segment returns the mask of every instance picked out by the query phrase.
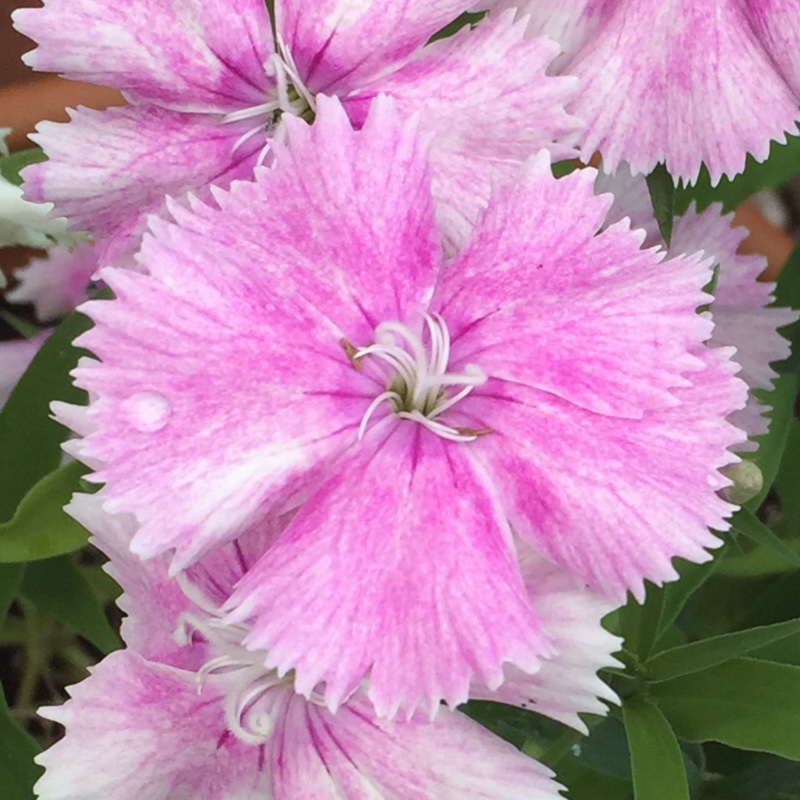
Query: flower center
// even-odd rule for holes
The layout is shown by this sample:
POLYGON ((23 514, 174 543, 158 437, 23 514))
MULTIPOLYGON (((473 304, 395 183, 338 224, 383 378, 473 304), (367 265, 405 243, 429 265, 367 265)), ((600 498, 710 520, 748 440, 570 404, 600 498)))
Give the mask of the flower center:
POLYGON ((251 119, 256 121, 255 125, 239 138, 233 148, 233 153, 253 136, 261 132, 268 138, 258 158, 258 166, 264 163, 270 150, 270 139, 285 140, 285 129, 281 122, 283 115, 288 114, 299 117, 310 123, 314 120, 316 112, 316 104, 314 96, 303 84, 291 55, 282 40, 278 36, 276 52, 271 55, 264 65, 265 74, 275 80, 275 95, 265 102, 227 114, 223 119, 223 123, 232 123, 251 119))
POLYGON ((380 364, 387 388, 371 402, 362 419, 359 430, 359 440, 363 437, 370 419, 379 406, 386 401, 397 417, 418 422, 441 437, 457 441, 471 441, 492 431, 488 428, 453 427, 438 418, 468 395, 474 388, 486 382, 486 376, 480 368, 474 365, 466 365, 461 373, 448 372, 450 349, 449 329, 440 314, 426 314, 424 318, 429 337, 427 350, 420 337, 403 324, 396 322, 383 322, 376 327, 376 342, 365 347, 357 348, 344 338, 341 343, 355 369, 362 370, 361 359, 371 356, 380 364))
MULTIPOLYGON (((226 623, 222 617, 222 612, 202 596, 187 580, 179 578, 182 588, 201 610, 201 614, 185 613, 180 616, 174 637, 180 645, 192 644, 197 633, 207 642, 214 655, 200 667, 196 674, 197 689, 200 694, 208 680, 222 681, 225 688, 225 717, 228 728, 233 735, 245 744, 262 745, 274 731, 274 720, 289 689, 294 692, 292 672, 280 677, 275 670, 267 670, 264 666, 264 652, 247 650, 242 641, 249 632, 249 625, 226 623)), ((323 705, 323 699, 314 692, 308 701, 323 705)))

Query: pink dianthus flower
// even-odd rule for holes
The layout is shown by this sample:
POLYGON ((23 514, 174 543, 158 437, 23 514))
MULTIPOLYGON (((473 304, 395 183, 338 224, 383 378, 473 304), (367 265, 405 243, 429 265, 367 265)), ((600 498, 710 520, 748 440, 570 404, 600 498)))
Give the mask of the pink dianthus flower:
MULTIPOLYGON (((730 417, 731 421, 748 435, 748 439, 735 447, 738 451, 755 450, 758 444, 752 438, 768 431, 768 408, 752 390, 770 391, 777 374, 770 364, 789 358, 790 344, 778 331, 795 321, 799 314, 791 309, 772 305, 775 284, 756 280, 768 265, 763 255, 738 253, 739 248, 747 233, 746 228, 733 225, 733 214, 723 214, 719 204, 714 204, 699 213, 693 205, 683 214, 674 219, 672 237, 668 251, 673 256, 702 252, 715 263, 714 297, 709 312, 714 322, 714 331, 709 343, 713 346, 732 346, 737 348, 733 360, 741 366, 740 376, 751 389, 745 408, 736 410, 730 417)), ((645 180, 642 176, 633 176, 624 164, 613 176, 600 173, 596 184, 598 192, 614 193, 615 201, 607 217, 608 225, 628 216, 632 225, 646 232, 645 246, 664 246, 645 180)))
POLYGON ((796 133, 800 100, 800 2, 794 0, 490 0, 481 4, 494 12, 515 7, 530 15, 529 35, 550 35, 562 45, 562 53, 554 72, 578 77, 581 82, 575 101, 567 107, 587 125, 578 138, 587 159, 599 150, 609 173, 626 161, 635 173, 649 172, 661 161, 675 178, 693 182, 705 162, 713 182, 743 171, 748 152, 760 161, 767 157, 771 140, 785 141, 785 132, 796 133))
POLYGON ((110 4, 102 0, 48 0, 42 9, 21 9, 13 14, 17 28, 40 44, 25 59, 34 68, 115 87, 126 93, 130 106, 99 111, 78 109, 68 124, 41 123, 36 139, 50 159, 25 171, 26 192, 32 197, 45 197, 78 228, 88 230, 102 247, 101 260, 111 264, 137 250, 147 214, 163 212, 165 195, 179 197, 212 184, 227 187, 233 180, 252 178, 254 166, 272 160, 271 142, 283 138, 285 117, 313 119, 317 94, 338 95, 354 123, 361 124, 373 97, 380 93, 394 96, 402 113, 421 112, 421 124, 436 140, 433 160, 434 192, 442 202, 440 213, 448 222, 442 233, 457 241, 465 235, 488 194, 490 169, 519 161, 579 126, 562 106, 577 88, 575 79, 547 77, 545 70, 559 49, 545 38, 523 41, 525 23, 509 13, 475 31, 463 30, 453 38, 426 46, 428 38, 470 4, 460 0, 368 2, 275 0, 275 41, 264 0, 140 0, 131 4, 110 4))
POLYGON ((389 101, 378 97, 361 132, 354 132, 338 101, 321 98, 314 127, 288 119, 290 144, 278 147, 277 167, 215 196, 217 206, 172 207, 177 224, 155 219, 140 256, 148 274, 111 268, 100 272, 117 297, 83 306, 97 326, 78 340, 101 360, 78 366, 76 380, 94 399, 87 411, 60 407, 61 418, 84 436, 71 451, 97 468, 94 479, 106 483, 107 510, 134 513, 141 524, 131 545, 144 558, 174 550, 173 570, 180 571, 217 546, 259 526, 275 514, 295 512, 286 530, 240 582, 226 605, 231 620, 252 622, 245 645, 266 651, 268 666, 296 672, 297 689, 305 694, 324 681, 327 703, 336 708, 369 671, 371 697, 380 714, 465 700, 474 677, 493 689, 502 684, 505 661, 532 673, 550 645, 525 590, 512 535, 617 603, 628 589, 641 598, 644 578, 660 582, 674 577, 673 556, 705 561, 732 508, 715 493, 727 483, 718 469, 734 459, 727 449, 742 437, 724 418, 746 400, 727 350, 705 348, 712 324, 696 312, 712 272, 701 256, 674 258, 668 270, 660 253, 638 249, 643 237, 623 222, 600 232, 612 198, 595 196, 593 169, 555 180, 544 152, 500 180, 469 242, 449 261, 443 260, 426 151, 414 121, 403 123, 389 101))
MULTIPOLYGON (((85 681, 71 689, 72 698, 63 707, 43 709, 44 715, 66 725, 66 737, 36 759, 46 770, 35 789, 40 800, 136 800, 159 797, 217 800, 221 798, 291 800, 357 798, 472 800, 557 800, 559 787, 548 770, 488 732, 458 711, 440 707, 436 719, 378 720, 360 690, 332 715, 316 692, 308 700, 294 693, 290 678, 264 669, 260 655, 242 647, 245 625, 226 624, 216 604, 228 597, 233 585, 280 529, 281 522, 212 552, 190 570, 190 597, 168 575, 164 557, 142 564, 128 549, 136 524, 130 516, 112 517, 101 510, 101 496, 76 495, 67 510, 94 534, 93 542, 110 557, 109 570, 125 591, 119 602, 127 615, 121 630, 129 648, 105 658, 85 681)), ((550 567, 530 565, 529 578, 558 652, 548 676, 509 681, 508 693, 525 699, 540 711, 581 727, 577 711, 605 711, 594 695, 614 698, 593 671, 614 662, 609 653, 619 643, 598 624, 607 605, 550 567)))

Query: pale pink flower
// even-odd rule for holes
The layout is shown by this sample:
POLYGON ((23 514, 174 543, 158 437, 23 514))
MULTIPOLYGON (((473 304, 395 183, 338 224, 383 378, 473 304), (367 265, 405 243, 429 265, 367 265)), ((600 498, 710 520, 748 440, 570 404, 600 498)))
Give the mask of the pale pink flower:
POLYGON ((321 98, 313 127, 288 119, 290 143, 278 147, 277 167, 214 197, 218 206, 173 207, 177 225, 155 219, 140 256, 150 275, 110 268, 100 272, 117 297, 83 306, 97 325, 78 341, 102 359, 76 369, 77 382, 96 398, 87 412, 60 409, 61 418, 84 436, 70 450, 98 467, 94 480, 105 482, 109 512, 134 512, 141 524, 131 547, 146 558, 174 549, 173 570, 185 569, 210 549, 260 526, 273 514, 297 510, 286 531, 241 581, 227 607, 236 621, 253 621, 246 645, 267 651, 267 666, 295 671, 301 693, 325 681, 326 700, 334 707, 370 672, 370 696, 380 713, 464 700, 474 676, 492 689, 502 683, 504 661, 532 672, 551 648, 525 589, 511 533, 618 603, 629 589, 641 598, 644 578, 660 582, 674 577, 673 556, 705 561, 732 508, 715 494, 726 482, 717 469, 733 460, 727 448, 742 435, 724 419, 746 399, 726 350, 704 348, 712 324, 696 313, 712 270, 698 255, 662 264, 663 254, 638 249, 643 236, 618 223, 599 234, 612 199, 594 196, 592 169, 555 181, 544 153, 499 182, 469 243, 450 261, 443 262, 427 159, 413 121, 403 124, 390 102, 378 97, 361 132, 354 132, 338 101, 321 98))
POLYGON ((6 299, 13 304, 33 304, 36 319, 42 323, 53 322, 72 310, 87 298, 87 289, 98 266, 95 250, 91 244, 79 244, 72 252, 66 248, 53 248, 46 257, 32 259, 28 266, 15 272, 16 286, 6 293, 6 299))
MULTIPOLYGON (((772 306, 774 283, 756 281, 768 264, 764 256, 737 252, 747 233, 746 228, 733 225, 733 214, 723 214, 719 203, 697 213, 693 204, 682 216, 675 218, 668 254, 675 256, 701 252, 712 259, 717 269, 713 300, 710 312, 714 325, 711 346, 735 346, 734 361, 741 366, 740 376, 751 388, 746 407, 731 413, 730 420, 750 437, 767 433, 769 422, 765 415, 769 410, 751 390, 770 390, 777 375, 771 364, 789 358, 790 344, 778 330, 794 322, 798 315, 792 309, 772 306)), ((615 200, 606 222, 611 224, 625 217, 630 217, 632 226, 646 230, 646 246, 665 246, 652 210, 652 204, 644 177, 633 176, 624 165, 612 176, 600 174, 597 181, 597 191, 614 193, 615 200)), ((750 438, 735 447, 739 451, 754 450, 758 444, 750 438)))
POLYGON ((549 35, 561 43, 563 54, 556 66, 557 73, 578 76, 581 89, 569 109, 587 124, 578 141, 587 159, 596 151, 601 151, 606 169, 613 173, 624 160, 635 173, 648 172, 659 162, 665 162, 672 176, 694 182, 702 162, 706 164, 713 182, 742 171, 748 152, 760 161, 767 157, 771 140, 784 142, 786 132, 796 133, 800 98, 800 2, 793 0, 569 0, 489 0, 481 5, 492 8, 492 14, 508 8, 519 8, 530 16, 529 35, 549 35))
MULTIPOLYGON (((262 656, 241 646, 246 626, 226 624, 216 608, 281 526, 217 549, 190 570, 183 583, 192 599, 168 575, 164 557, 141 564, 127 547, 136 524, 130 516, 111 517, 102 510, 99 496, 76 495, 67 510, 94 534, 94 543, 110 556, 109 570, 125 591, 119 602, 127 615, 121 631, 130 649, 106 657, 87 680, 71 689, 72 699, 60 708, 43 709, 45 716, 66 725, 66 737, 36 759, 47 769, 35 788, 40 800, 139 800, 143 798, 273 800, 337 800, 348 798, 475 800, 557 800, 559 788, 547 770, 457 711, 442 707, 434 720, 377 720, 362 691, 357 691, 332 715, 315 692, 306 699, 294 693, 289 678, 264 670, 262 656)), ((528 693, 525 682, 517 684, 517 693, 545 714, 553 707, 581 725, 576 712, 606 707, 584 693, 598 691, 614 699, 592 670, 615 662, 608 656, 618 641, 602 630, 598 620, 606 605, 541 567, 538 593, 546 620, 553 619, 554 642, 565 653, 554 661, 552 688, 543 680, 528 693), (594 645, 582 664, 578 649, 594 645)))
POLYGON ((370 100, 380 92, 394 96, 402 113, 421 112, 422 126, 434 140, 434 192, 443 203, 440 213, 450 222, 444 233, 455 241, 463 237, 488 195, 490 168, 524 158, 578 126, 562 107, 578 86, 574 79, 546 77, 545 70, 559 50, 553 41, 542 39, 522 41, 525 25, 509 13, 473 32, 465 30, 452 39, 424 46, 430 36, 470 5, 462 0, 355 2, 344 0, 307 3, 296 0, 276 0, 277 45, 273 40, 264 0, 151 0, 118 4, 97 0, 48 0, 42 9, 20 9, 13 14, 17 28, 40 44, 25 60, 35 68, 116 87, 126 93, 131 105, 102 111, 78 109, 69 124, 41 123, 36 140, 49 156, 49 161, 25 170, 26 190, 31 197, 48 199, 79 228, 87 228, 103 248, 101 259, 111 264, 137 249, 148 213, 164 211, 164 195, 179 197, 212 184, 225 187, 238 178, 251 178, 256 164, 271 160, 270 141, 283 138, 285 116, 313 117, 317 93, 340 96, 354 123, 363 122, 370 100))

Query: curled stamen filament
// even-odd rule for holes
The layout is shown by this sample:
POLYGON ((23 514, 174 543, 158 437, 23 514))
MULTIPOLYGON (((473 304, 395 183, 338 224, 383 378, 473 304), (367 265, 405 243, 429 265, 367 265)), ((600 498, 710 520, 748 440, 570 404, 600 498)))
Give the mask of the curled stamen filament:
POLYGON ((366 356, 374 356, 389 368, 387 376, 388 387, 370 403, 362 418, 357 437, 363 438, 369 421, 378 407, 386 400, 392 404, 394 413, 400 418, 416 421, 443 438, 459 441, 472 441, 484 432, 478 433, 471 429, 455 428, 435 419, 467 396, 476 387, 486 382, 486 375, 477 366, 467 365, 461 373, 446 372, 450 355, 450 338, 446 323, 439 314, 426 314, 424 318, 429 335, 430 343, 428 352, 419 337, 406 326, 397 322, 383 322, 376 327, 376 342, 362 348, 344 347, 353 365, 366 356), (449 397, 444 390, 450 386, 462 386, 461 390, 449 397))

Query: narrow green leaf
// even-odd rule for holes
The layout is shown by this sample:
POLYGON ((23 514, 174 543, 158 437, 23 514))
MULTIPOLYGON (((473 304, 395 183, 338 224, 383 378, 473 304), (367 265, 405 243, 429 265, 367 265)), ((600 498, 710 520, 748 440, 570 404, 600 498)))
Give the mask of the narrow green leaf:
POLYGON ((60 446, 67 436, 69 431, 50 418, 50 402, 56 399, 76 403, 83 402, 84 393, 73 386, 68 373, 76 363, 81 352, 70 344, 73 339, 90 326, 89 320, 81 314, 73 313, 64 320, 44 344, 17 385, 0 413, 0 523, 11 518, 22 499, 35 483, 58 467, 62 456, 60 446))
POLYGON ((657 707, 641 696, 632 696, 623 702, 623 718, 630 750, 635 800, 689 800, 689 788, 683 756, 674 733, 668 722, 657 707))
POLYGON ((622 781, 597 772, 570 758, 559 764, 556 770, 556 778, 568 788, 568 800, 631 800, 632 794, 632 787, 630 781, 622 781))
POLYGON ((70 462, 46 476, 33 487, 21 502, 11 520, 0 525, 0 562, 22 562, 48 558, 77 550, 86 543, 89 535, 85 529, 63 511, 63 507, 80 487, 80 481, 87 468, 77 462, 70 462))
POLYGON ((659 653, 648 662, 649 678, 652 682, 658 682, 701 671, 733 658, 745 655, 756 649, 796 634, 800 634, 800 618, 785 622, 722 635, 684 645, 659 653))
POLYGON ((678 736, 695 742, 716 741, 741 749, 765 752, 800 761, 800 667, 749 658, 736 658, 702 671, 653 685, 649 693, 670 722, 678 736))
POLYGON ((646 180, 652 203, 655 217, 661 234, 666 244, 670 245, 675 211, 675 183, 664 164, 660 163, 648 176, 646 180))
POLYGON ((648 583, 646 589, 646 594, 644 603, 640 605, 633 598, 629 599, 620 616, 620 630, 625 639, 625 648, 635 654, 643 661, 650 653, 657 637, 664 606, 664 588, 648 583))
POLYGON ((39 148, 32 148, 13 153, 6 156, 0 157, 0 173, 3 178, 16 185, 21 185, 22 179, 19 174, 23 168, 32 164, 45 161, 46 157, 43 151, 39 148))
POLYGON ((800 568, 800 556, 771 530, 758 519, 753 512, 746 508, 742 508, 730 519, 733 530, 762 546, 774 551, 782 557, 789 563, 800 568))
POLYGON ((12 717, 8 708, 3 691, 0 689, 0 787, 3 800, 30 800, 33 796, 33 786, 43 770, 34 763, 33 758, 39 753, 39 747, 33 738, 28 735, 12 717))
POLYGON ((120 640, 107 621, 102 604, 94 595, 89 585, 70 555, 66 555, 30 563, 22 583, 22 595, 88 640, 105 654, 121 647, 120 640))

